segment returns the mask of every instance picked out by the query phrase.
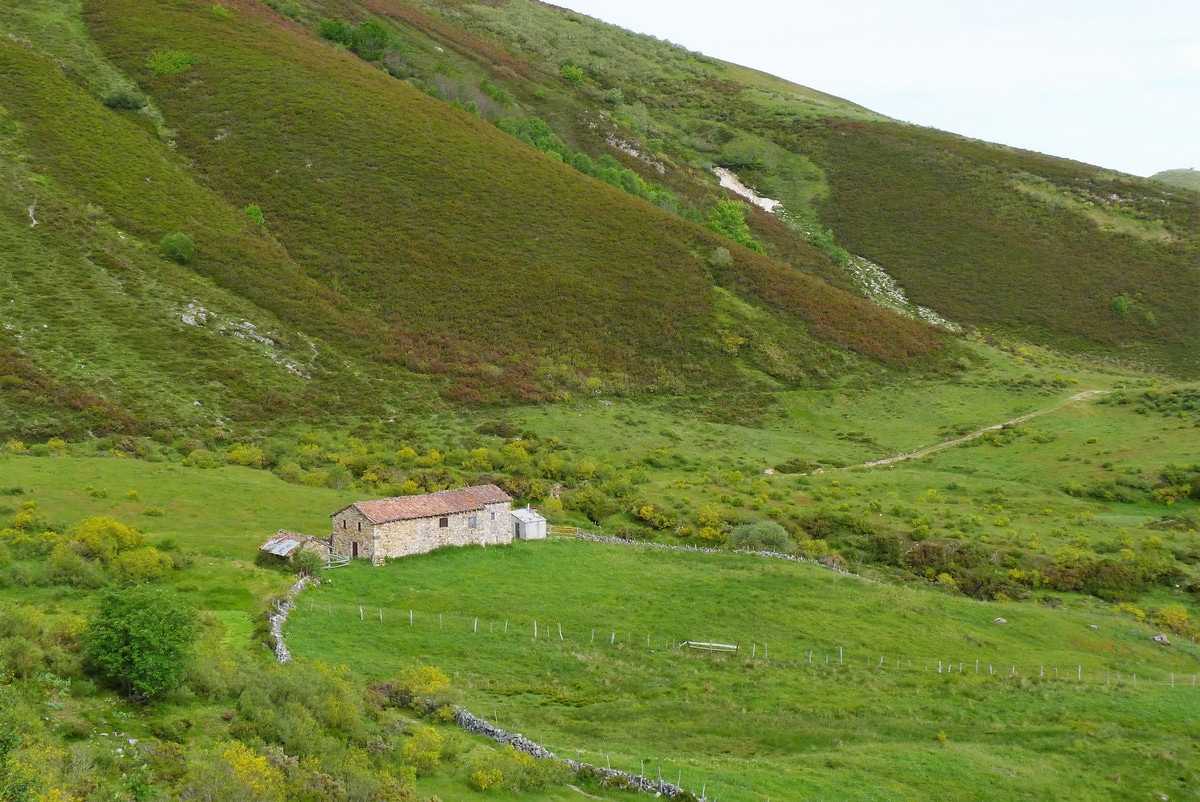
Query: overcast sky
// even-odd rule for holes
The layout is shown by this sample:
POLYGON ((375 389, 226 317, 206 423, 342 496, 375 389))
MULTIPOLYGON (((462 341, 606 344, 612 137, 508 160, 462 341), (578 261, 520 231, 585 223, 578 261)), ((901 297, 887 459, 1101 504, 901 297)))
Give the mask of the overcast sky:
POLYGON ((1173 168, 1200 167, 1200 0, 989 0, 724 0, 553 0, 556 4, 726 60, 753 67, 850 100, 896 119, 1142 175, 1173 168))

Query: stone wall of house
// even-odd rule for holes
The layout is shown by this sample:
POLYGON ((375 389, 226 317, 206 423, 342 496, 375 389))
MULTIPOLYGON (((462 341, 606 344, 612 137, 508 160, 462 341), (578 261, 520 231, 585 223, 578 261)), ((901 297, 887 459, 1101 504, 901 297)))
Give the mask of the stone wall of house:
POLYGON ((332 530, 331 547, 334 554, 349 556, 354 554, 353 543, 358 542, 358 558, 374 559, 374 539, 376 527, 367 517, 352 506, 332 516, 332 530))
MULTIPOLYGON (((451 514, 447 516, 448 524, 445 528, 439 525, 441 517, 434 517, 385 523, 376 527, 378 538, 374 554, 376 563, 380 563, 385 559, 429 552, 445 546, 492 545, 505 545, 511 543, 513 538, 510 502, 486 505, 485 510, 451 514), (477 524, 473 528, 469 525, 472 517, 477 524)), ((360 557, 364 555, 360 544, 360 557)))

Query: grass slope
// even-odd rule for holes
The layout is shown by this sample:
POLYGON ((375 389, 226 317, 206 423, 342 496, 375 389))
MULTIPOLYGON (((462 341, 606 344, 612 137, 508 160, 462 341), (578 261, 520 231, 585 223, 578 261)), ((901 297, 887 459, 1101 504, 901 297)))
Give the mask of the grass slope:
POLYGON ((1194 168, 1162 171, 1153 175, 1151 179, 1186 189, 1196 190, 1200 190, 1200 176, 1194 168))
POLYGON ((657 771, 723 799, 901 799, 930 794, 995 800, 1019 797, 1134 798, 1151 793, 1179 794, 1198 780, 1191 711, 1200 689, 1168 686, 1171 670, 1191 678, 1199 654, 1189 642, 1170 655, 1149 641, 1148 633, 1083 603, 1068 611, 1017 605, 987 605, 840 577, 821 568, 755 558, 668 553, 552 540, 500 549, 448 550, 383 567, 354 566, 311 592, 289 623, 289 641, 297 653, 345 662, 368 676, 388 676, 407 664, 433 663, 450 672, 464 692, 466 706, 569 755, 579 748, 590 761, 657 771), (663 648, 682 639, 741 643, 744 651, 735 657, 704 657, 663 648), (1123 686, 1104 684, 1119 671, 1123 686), (938 674, 939 660, 954 671, 938 674))

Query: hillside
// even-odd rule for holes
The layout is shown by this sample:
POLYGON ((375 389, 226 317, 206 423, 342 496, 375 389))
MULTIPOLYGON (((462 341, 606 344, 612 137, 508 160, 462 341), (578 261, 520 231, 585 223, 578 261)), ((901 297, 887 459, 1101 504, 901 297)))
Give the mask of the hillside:
MULTIPOLYGON (((433 389, 457 401, 540 400, 584 390, 689 390, 769 375, 786 382, 928 362, 944 345, 930 328, 907 320, 546 157, 470 114, 441 103, 256 4, 133 3, 88 5, 82 21, 63 6, 54 26, 31 10, 9 9, 6 23, 28 39, 3 42, 0 69, 16 91, 5 97, 8 257, 30 268, 6 271, 6 298, 30 298, 6 329, 7 348, 31 370, 42 369, 81 396, 100 396, 140 421, 243 420, 413 407, 433 389), (189 236, 197 250, 184 267, 167 263, 156 252, 160 238, 175 231, 189 236), (65 319, 88 321, 67 339, 53 338, 53 326, 65 319)), ((11 430, 32 438, 38 421, 10 404, 11 430)), ((805 260, 827 262, 822 252, 801 243, 805 260)))
POLYGON ((1151 179, 1182 188, 1194 190, 1200 190, 1200 173, 1193 168, 1164 171, 1154 174, 1151 179))
POLYGON ((542 802, 643 798, 597 775, 512 751, 454 726, 453 703, 594 765, 665 777, 722 802, 805 798, 1186 799, 1200 783, 1195 737, 1200 591, 1200 333, 1194 325, 1200 194, 893 121, 853 103, 530 0, 41 0, 0 5, 0 533, 0 799, 213 799, 414 802, 500 797, 542 802), (355 500, 427 493, 489 482, 556 525, 606 536, 444 551, 380 566, 325 567, 313 556, 288 564, 258 549, 280 529, 325 536, 331 512, 355 500), (158 662, 154 689, 113 663, 101 614, 115 597, 134 612, 168 610, 192 652, 158 662), (284 632, 296 660, 278 665, 270 621, 303 571, 323 579, 303 592, 284 632), (681 652, 683 638, 740 643, 734 656, 681 652))
MULTIPOLYGON (((784 260, 797 237, 826 247, 837 262, 851 252, 877 263, 893 276, 915 301, 961 323, 1046 344, 1070 353, 1195 376, 1198 372, 1196 331, 1186 322, 1200 299, 1191 277, 1200 244, 1200 199, 1165 191, 1161 184, 1062 159, 996 146, 891 121, 851 103, 530 0, 473 4, 419 0, 425 13, 500 46, 533 66, 534 73, 511 75, 485 61, 490 75, 517 94, 521 83, 535 84, 518 96, 580 147, 594 154, 612 149, 613 136, 641 154, 623 161, 644 172, 660 163, 671 186, 713 185, 711 165, 730 167, 763 195, 782 200, 790 228, 759 212, 750 221, 770 251, 784 260), (548 88, 561 65, 578 65, 585 78, 565 91, 548 88), (832 231, 835 247, 820 232, 832 231)), ((377 0, 368 6, 340 4, 339 11, 408 20, 405 2, 377 0)), ((464 66, 458 80, 470 80, 464 66)))

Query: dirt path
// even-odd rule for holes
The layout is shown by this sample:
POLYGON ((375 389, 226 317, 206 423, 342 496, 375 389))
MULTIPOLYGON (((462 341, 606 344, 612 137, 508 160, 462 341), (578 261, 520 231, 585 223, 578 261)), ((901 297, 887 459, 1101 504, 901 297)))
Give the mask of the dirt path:
POLYGON ((998 430, 1005 426, 1019 424, 1057 410, 1070 404, 1105 395, 1110 391, 1094 389, 1081 392, 1052 407, 1025 415, 987 427, 976 432, 912 452, 898 455, 845 468, 842 470, 849 470, 856 467, 865 468, 881 466, 924 457, 932 453, 975 439, 991 431, 998 430))

